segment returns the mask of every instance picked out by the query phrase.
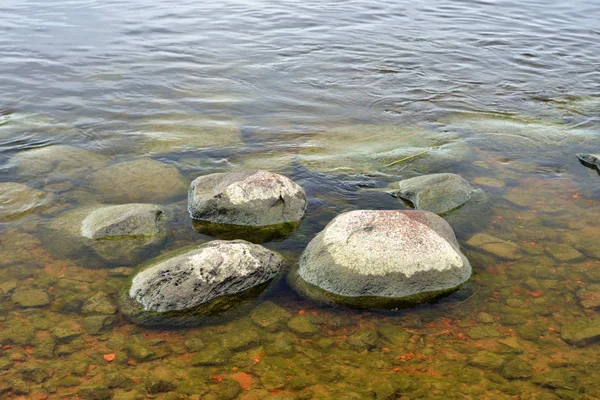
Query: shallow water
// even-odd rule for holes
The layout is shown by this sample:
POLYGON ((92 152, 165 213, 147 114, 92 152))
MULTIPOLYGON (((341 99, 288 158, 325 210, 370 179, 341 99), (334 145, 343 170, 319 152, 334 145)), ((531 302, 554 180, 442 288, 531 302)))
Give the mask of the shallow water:
POLYGON ((134 398, 427 399, 599 399, 600 343, 580 341, 573 347, 572 331, 600 330, 600 221, 600 174, 577 160, 576 152, 600 153, 600 6, 592 0, 571 2, 509 1, 376 2, 358 1, 301 2, 223 1, 211 5, 194 1, 3 1, 0 5, 0 182, 16 182, 30 187, 3 186, 0 195, 0 398, 134 398), (184 186, 199 174, 259 167, 287 174, 304 187, 310 200, 307 216, 295 232, 264 243, 293 264, 308 241, 338 213, 359 208, 408 208, 380 189, 400 179, 430 172, 457 172, 480 190, 476 199, 446 216, 475 272, 463 289, 434 305, 393 312, 323 307, 294 295, 282 276, 251 311, 195 328, 147 329, 128 323, 115 309, 117 297, 137 263, 103 259, 46 229, 72 211, 102 203, 145 201, 168 205, 173 211, 165 241, 156 250, 163 252, 212 239, 195 231, 185 211, 185 192, 177 178, 150 179, 181 173, 184 186), (107 166, 146 157, 174 167, 163 175, 150 174, 148 181, 133 185, 124 178, 130 166, 105 179, 107 166), (495 254, 468 243, 479 232, 503 239, 515 254, 495 254), (76 146, 94 154, 68 150, 34 154, 26 151, 55 144, 76 146), (406 162, 393 162, 420 153, 406 162))

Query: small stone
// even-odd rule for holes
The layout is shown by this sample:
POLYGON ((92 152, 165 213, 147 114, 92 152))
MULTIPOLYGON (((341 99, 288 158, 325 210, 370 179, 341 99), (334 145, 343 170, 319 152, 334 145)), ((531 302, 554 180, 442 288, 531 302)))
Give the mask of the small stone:
POLYGON ((13 293, 12 297, 12 301, 22 307, 39 307, 43 306, 48 305, 50 301, 48 295, 45 291, 34 289, 30 289, 28 290, 20 290, 13 293))
POLYGON ((373 330, 367 330, 365 331, 358 332, 348 337, 347 342, 351 347, 359 351, 366 350, 371 350, 375 348, 380 344, 380 340, 377 331, 373 330))
POLYGON ((91 297, 87 300, 83 306, 82 311, 86 314, 101 314, 110 315, 116 313, 117 309, 110 297, 106 293, 102 292, 98 292, 97 294, 91 297))
POLYGON ((7 294, 17 288, 17 280, 15 279, 9 279, 11 280, 3 281, 0 285, 0 293, 5 294, 7 294))
POLYGON ((114 268, 109 271, 109 276, 116 277, 126 277, 130 276, 133 272, 134 270, 133 268, 123 267, 117 267, 119 268, 114 268))
POLYGON ((206 346, 203 340, 199 338, 195 337, 191 338, 184 341, 184 346, 187 351, 193 353, 193 352, 197 352, 205 348, 206 346))
POLYGON ((546 373, 537 375, 533 377, 532 382, 541 386, 556 389, 576 390, 578 387, 578 377, 576 373, 565 368, 558 368, 546 373))
POLYGON ((509 299, 507 299, 506 304, 511 307, 516 308, 518 308, 522 306, 523 305, 523 301, 519 299, 511 298, 509 299))
POLYGON ((467 335, 471 338, 476 340, 488 338, 500 337, 502 335, 494 327, 487 325, 479 325, 472 328, 467 331, 467 335))
POLYGON ((263 303, 255 309, 254 309, 250 315, 252 322, 258 326, 270 332, 275 332, 284 328, 288 320, 292 317, 290 313, 281 307, 270 301, 268 301, 263 303))
POLYGON ((157 358, 156 354, 146 343, 139 339, 135 338, 128 341, 125 346, 126 351, 130 357, 139 362, 145 362, 157 358))
POLYGON ((288 328, 300 336, 310 336, 318 332, 318 330, 310 320, 309 316, 303 315, 299 315, 292 318, 287 324, 288 328))
POLYGON ((388 326, 381 326, 378 330, 380 336, 386 341, 396 346, 404 345, 408 343, 410 338, 410 334, 407 331, 400 327, 386 325, 388 326))
POLYGON ((86 385, 88 386, 83 386, 79 388, 78 394, 80 399, 85 400, 110 400, 112 396, 110 389, 102 385, 86 385))
POLYGON ((293 347, 296 342, 296 337, 292 334, 288 332, 283 332, 278 334, 273 342, 265 346, 265 353, 270 356, 283 355, 291 355, 295 352, 293 347))
POLYGON ((17 219, 32 212, 46 203, 53 197, 47 193, 22 184, 11 182, 0 182, 0 222, 6 222, 17 219))
POLYGON ((173 382, 159 377, 152 376, 145 382, 144 386, 147 393, 153 395, 153 394, 164 393, 169 392, 175 390, 176 386, 173 382))
POLYGON ((582 162, 588 165, 593 166, 600 170, 600 154, 599 154, 578 153, 577 156, 582 162))
POLYGON ((502 369, 501 374, 504 378, 513 380, 514 379, 525 379, 530 378, 533 374, 533 369, 531 365, 524 361, 518 358, 514 358, 514 359, 506 363, 502 369))
POLYGON ((561 338, 568 343, 575 346, 584 346, 600 339, 600 319, 595 318, 593 319, 585 319, 579 320, 563 325, 561 331, 561 338))
POLYGON ((105 328, 113 324, 116 320, 115 316, 109 315, 92 315, 84 318, 83 323, 83 328, 91 335, 98 335, 105 328))
POLYGON ((224 379, 220 384, 220 389, 218 392, 217 396, 219 400, 232 400, 238 397, 238 395, 242 392, 242 388, 240 386, 238 382, 232 379, 224 379))
POLYGON ((215 348, 209 348, 202 350, 194 355, 191 362, 191 366, 202 366, 221 365, 227 363, 232 355, 228 349, 224 348, 215 348))
POLYGON ((510 260, 514 260, 520 258, 520 247, 515 244, 484 233, 477 233, 470 238, 466 243, 469 247, 479 248, 500 258, 510 260))
POLYGON ((566 244, 562 243, 554 243, 551 245, 546 247, 546 251, 554 258, 559 261, 568 262, 580 260, 586 257, 583 254, 574 248, 566 244))
POLYGON ((505 186, 505 182, 501 180, 495 178, 489 177, 478 177, 473 180, 473 183, 477 185, 492 187, 497 188, 503 187, 505 186))
POLYGON ((241 332, 237 331, 227 333, 221 336, 221 343, 225 348, 235 352, 248 348, 259 343, 261 338, 257 332, 253 330, 246 330, 245 332, 241 332))
POLYGON ((497 369, 501 367, 504 363, 504 358, 491 352, 483 351, 478 353, 471 359, 470 363, 475 366, 478 367, 490 369, 497 369))
POLYGON ((477 318, 479 322, 484 323, 494 323, 495 321, 493 317, 489 314, 484 312, 480 312, 482 313, 479 313, 477 318))
POLYGON ((53 337, 57 343, 61 344, 70 342, 70 341, 79 336, 81 336, 82 332, 77 330, 72 329, 68 327, 57 327, 52 329, 52 333, 53 337))
POLYGON ((511 337, 499 339, 498 342, 499 343, 508 347, 515 350, 521 350, 521 347, 519 343, 517 338, 511 336, 511 337))

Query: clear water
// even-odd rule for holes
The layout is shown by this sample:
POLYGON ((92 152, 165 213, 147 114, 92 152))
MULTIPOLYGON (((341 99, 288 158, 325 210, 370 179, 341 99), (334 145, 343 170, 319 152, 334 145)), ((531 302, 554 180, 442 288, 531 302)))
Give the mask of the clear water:
MULTIPOLYGON (((574 347, 565 342, 570 327, 597 323, 600 291, 600 175, 574 157, 577 152, 600 153, 600 5, 593 1, 418 1, 234 2, 162 1, 1 1, 0 10, 0 181, 21 183, 44 192, 18 199, 24 211, 0 220, 0 398, 259 398, 548 399, 599 399, 598 379, 600 344, 591 342, 574 347), (43 236, 43 227, 74 209, 115 200, 89 182, 91 174, 107 165, 147 157, 176 167, 188 183, 200 174, 259 167, 287 174, 307 189, 309 214, 292 236, 263 244, 282 253, 291 265, 311 238, 336 214, 356 208, 408 208, 379 189, 403 178, 429 172, 458 172, 483 192, 481 199, 447 216, 475 270, 467 287, 437 304, 396 312, 325 308, 296 296, 281 278, 266 297, 284 310, 281 325, 269 331, 260 326, 260 310, 274 311, 258 303, 253 314, 190 329, 144 329, 127 322, 111 309, 131 270, 95 267, 83 261, 88 254, 56 255, 60 244, 43 236), (21 162, 18 156, 28 150, 56 144, 77 146, 102 156, 102 161, 79 157, 72 168, 42 157, 21 162), (466 243, 477 233, 486 233, 515 245, 519 256, 512 261, 466 243), (221 363, 199 363, 197 355, 230 348, 221 363), (311 328, 306 333, 288 327, 288 321, 298 317, 311 328), (394 161, 432 148, 428 154, 389 166, 394 161), (109 309, 90 307, 96 300, 109 309)), ((212 239, 195 231, 185 214, 185 193, 160 193, 152 201, 173 207, 174 215, 162 252, 212 239)), ((144 196, 144 188, 127 188, 133 198, 144 196)), ((0 207, 11 207, 2 189, 0 207)))

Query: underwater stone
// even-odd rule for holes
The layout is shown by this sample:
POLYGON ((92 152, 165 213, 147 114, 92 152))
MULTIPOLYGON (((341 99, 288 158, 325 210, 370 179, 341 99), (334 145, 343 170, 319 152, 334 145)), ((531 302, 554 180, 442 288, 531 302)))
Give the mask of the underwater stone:
POLYGON ((554 258, 559 261, 567 262, 579 260, 585 258, 583 254, 576 249, 566 244, 562 243, 554 243, 551 245, 546 247, 546 251, 554 258))
POLYGON ((23 151, 18 153, 12 158, 12 162, 16 165, 19 173, 23 175, 39 177, 56 176, 65 178, 80 177, 84 177, 94 170, 104 167, 108 164, 109 158, 78 147, 63 145, 52 145, 44 147, 23 151))
POLYGON ((467 202, 471 197, 473 189, 467 181, 458 175, 450 173, 441 173, 415 177, 403 180, 390 186, 399 190, 394 195, 412 203, 415 209, 429 211, 439 214, 444 214, 461 206, 467 202))
POLYGON ((561 333, 561 338, 567 343, 576 346, 584 346, 600 339, 600 319, 596 318, 591 319, 583 319, 575 321, 572 323, 568 323, 562 326, 561 333))
POLYGON ((466 243, 468 246, 480 249, 492 254, 503 259, 513 260, 521 257, 520 247, 514 244, 484 233, 477 233, 470 238, 466 243))
POLYGON ((82 310, 84 314, 97 314, 110 315, 116 313, 117 309, 109 295, 103 292, 99 292, 88 299, 83 305, 82 310))
POLYGON ((288 328, 300 336, 310 336, 318 332, 317 327, 313 324, 308 316, 304 315, 299 315, 292 318, 287 324, 288 328))
POLYGON ((99 170, 89 177, 89 188, 104 201, 110 203, 161 202, 184 195, 187 185, 185 180, 178 170, 173 166, 147 158, 114 164, 99 170))
POLYGON ((523 379, 530 378, 533 374, 533 369, 531 365, 524 361, 518 358, 514 358, 514 359, 506 363, 501 370, 501 374, 504 378, 509 379, 523 379))
POLYGON ((594 154, 581 153, 577 154, 577 156, 580 160, 586 164, 595 166, 599 171, 600 169, 600 154, 594 154))
POLYGON ((202 366, 219 365, 224 364, 231 358, 232 354, 228 349, 224 348, 213 347, 202 350, 194 355, 191 362, 191 366, 202 366))
POLYGON ((470 277, 471 266, 460 250, 452 229, 441 217, 426 211, 374 210, 359 210, 341 214, 333 220, 309 243, 300 260, 298 269, 290 272, 289 281, 299 292, 313 299, 327 303, 341 303, 359 307, 379 307, 390 308, 402 305, 412 305, 427 301, 454 290, 470 277))
POLYGON ((38 208, 46 204, 53 196, 43 191, 35 189, 23 184, 11 182, 4 182, 0 184, 0 223, 17 219, 32 212, 38 208))
POLYGON ((250 314, 251 321, 258 326, 270 332, 275 332, 282 329, 286 324, 288 320, 292 317, 290 313, 281 307, 270 301, 266 301, 259 306, 250 314))
POLYGON ((135 276, 128 292, 129 296, 143 306, 145 311, 164 312, 182 310, 193 308, 219 297, 244 291, 268 281, 277 274, 283 261, 279 255, 261 246, 240 240, 230 241, 214 240, 185 253, 150 266, 135 276))
POLYGON ((12 296, 12 301, 22 307, 40 307, 49 304, 49 298, 48 294, 44 291, 35 289, 29 290, 19 290, 15 292, 12 296))
POLYGON ((123 205, 107 206, 92 211, 82 222, 81 229, 81 234, 90 239, 96 239, 111 238, 127 236, 156 236, 160 231, 158 221, 163 212, 158 206, 150 204, 127 204, 123 205))
POLYGON ((192 182, 189 190, 188 203, 188 208, 190 215, 193 219, 224 224, 251 226, 265 226, 297 221, 303 218, 307 203, 305 192, 301 187, 285 176, 262 170, 253 170, 229 173, 219 173, 202 176, 192 182))

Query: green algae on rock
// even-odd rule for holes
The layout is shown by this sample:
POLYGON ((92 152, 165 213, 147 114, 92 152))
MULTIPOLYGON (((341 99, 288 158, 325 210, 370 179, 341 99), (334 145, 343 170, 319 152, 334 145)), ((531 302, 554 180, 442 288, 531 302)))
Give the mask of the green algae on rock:
POLYGON ((109 203, 126 203, 145 202, 160 203, 175 198, 183 196, 187 188, 187 183, 176 167, 148 158, 144 158, 136 160, 117 163, 101 169, 89 176, 87 187, 102 201, 109 203))
POLYGON ((299 221, 287 222, 280 224, 261 226, 253 226, 237 225, 216 223, 208 221, 192 220, 193 228, 200 233, 223 240, 233 240, 238 239, 245 240, 252 243, 259 244, 267 242, 283 240, 291 236, 301 223, 299 221))
POLYGON ((471 266, 460 250, 452 229, 443 219, 432 213, 424 211, 401 211, 395 210, 373 211, 360 210, 342 214, 329 223, 326 228, 311 241, 304 252, 297 268, 292 269, 288 275, 288 282, 301 294, 316 301, 329 304, 341 304, 364 308, 389 308, 404 307, 430 301, 456 290, 468 279, 471 273, 471 266))
POLYGON ((181 249, 161 256, 144 264, 130 282, 120 296, 120 310, 130 320, 141 325, 161 325, 190 326, 204 322, 212 317, 218 318, 227 311, 238 312, 252 304, 270 284, 281 266, 283 261, 280 256, 258 245, 241 240, 229 241, 214 240, 197 247, 181 249))

